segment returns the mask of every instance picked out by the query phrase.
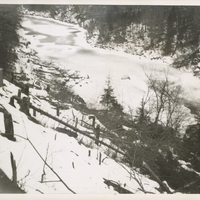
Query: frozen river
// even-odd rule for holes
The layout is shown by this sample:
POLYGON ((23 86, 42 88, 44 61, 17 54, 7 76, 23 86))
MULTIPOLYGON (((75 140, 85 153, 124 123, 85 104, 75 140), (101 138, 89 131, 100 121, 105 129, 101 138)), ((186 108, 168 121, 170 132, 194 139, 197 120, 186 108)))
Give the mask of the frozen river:
POLYGON ((111 84, 118 99, 124 106, 126 108, 130 107, 135 109, 139 104, 147 88, 145 81, 145 73, 153 73, 159 76, 163 75, 163 70, 169 69, 169 73, 172 78, 182 84, 186 89, 188 97, 192 99, 200 97, 200 83, 198 79, 192 77, 192 75, 178 71, 169 67, 161 61, 155 61, 126 54, 122 52, 113 51, 94 48, 87 44, 85 37, 84 30, 75 25, 59 22, 54 20, 37 17, 27 17, 22 24, 23 28, 21 33, 25 38, 31 42, 31 48, 35 49, 40 57, 51 61, 61 68, 68 70, 73 70, 78 71, 82 74, 89 77, 88 81, 76 85, 74 88, 77 93, 90 105, 97 105, 101 95, 105 86, 105 81, 108 74, 111 78, 111 84), (129 79, 123 79, 124 76, 128 76, 129 79))

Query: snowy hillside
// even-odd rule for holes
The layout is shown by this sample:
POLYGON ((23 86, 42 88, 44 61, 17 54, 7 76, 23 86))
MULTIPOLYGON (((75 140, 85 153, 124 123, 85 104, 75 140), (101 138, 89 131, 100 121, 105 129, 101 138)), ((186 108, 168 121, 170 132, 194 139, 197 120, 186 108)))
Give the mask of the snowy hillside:
MULTIPOLYGON (((143 97, 148 93, 147 76, 152 74, 156 80, 163 80, 167 77, 170 81, 174 81, 175 86, 181 85, 183 89, 181 96, 181 110, 186 114, 180 128, 183 135, 188 126, 196 123, 196 119, 189 109, 185 107, 186 103, 197 106, 200 99, 200 80, 189 72, 173 68, 163 60, 152 60, 150 55, 146 54, 135 56, 124 53, 123 49, 117 51, 101 49, 92 47, 86 42, 85 31, 77 25, 61 22, 55 20, 32 16, 26 16, 22 23, 22 27, 17 31, 21 36, 21 45, 17 50, 19 60, 15 66, 15 71, 12 78, 4 81, 4 85, 0 90, 0 110, 7 110, 12 116, 14 128, 14 141, 8 138, 5 125, 6 119, 4 112, 0 112, 0 167, 10 179, 13 179, 13 164, 10 159, 12 154, 16 164, 17 180, 17 185, 30 194, 42 193, 47 194, 108 194, 125 193, 142 194, 146 193, 155 194, 166 192, 172 193, 178 190, 182 185, 172 190, 166 183, 166 177, 160 179, 155 177, 160 175, 158 171, 166 164, 179 159, 171 147, 172 142, 168 134, 169 143, 163 143, 162 139, 142 135, 144 131, 148 136, 149 129, 140 131, 133 125, 129 127, 124 122, 130 122, 130 115, 132 122, 143 97), (119 127, 108 128, 105 122, 110 123, 114 119, 101 114, 103 106, 100 102, 105 86, 108 75, 111 79, 111 85, 117 100, 123 107, 125 121, 121 121, 121 132, 115 132, 119 127), (151 180, 150 176, 146 176, 141 173, 145 161, 139 167, 135 167, 135 155, 139 153, 139 160, 155 160, 160 157, 166 159, 167 147, 172 153, 172 159, 157 166, 151 166, 156 172, 153 176, 158 182, 151 180), (20 98, 18 86, 23 83, 30 86, 29 91, 30 105, 29 114, 25 114, 20 109, 23 101, 23 97, 27 97, 23 90, 20 98), (129 149, 134 163, 125 165, 128 161, 123 156, 129 149), (97 133, 96 124, 101 130, 99 145, 96 139, 97 133), (144 152, 153 150, 158 157, 153 154, 146 154, 144 152), (13 107, 11 101, 14 95, 13 107), (143 153, 147 156, 143 159, 143 153), (132 147, 135 152, 131 152, 132 147)), ((180 169, 186 166, 186 171, 194 171, 187 162, 180 160, 180 166, 173 170, 180 169)), ((165 117, 163 110, 162 123, 165 117)))
MULTIPOLYGON (((9 104, 9 97, 17 94, 18 88, 12 84, 4 80, 4 85, 0 91, 1 97, 0 104, 12 115, 14 126, 14 136, 17 141, 11 141, 4 137, 0 136, 0 153, 0 167, 11 180, 12 178, 12 171, 10 161, 10 153, 11 151, 16 162, 17 170, 17 184, 28 193, 50 193, 69 194, 73 193, 82 194, 112 194, 117 193, 112 186, 109 186, 104 183, 104 179, 113 181, 134 194, 143 193, 142 190, 151 193, 159 193, 156 189, 160 186, 155 182, 122 164, 118 163, 101 151, 101 145, 100 147, 93 144, 93 148, 89 148, 80 143, 82 137, 79 133, 77 139, 74 138, 32 121, 23 113, 9 104), (101 165, 99 162, 99 157, 101 153, 101 165)), ((41 109, 44 109, 50 113, 53 112, 51 106, 46 102, 45 107, 41 106, 41 109)), ((43 118, 38 115, 39 118, 35 117, 41 122, 47 122, 51 119, 43 116, 43 118)), ((3 121, 1 117, 1 133, 4 134, 5 129, 3 121)), ((55 122, 51 121, 53 127, 55 126, 55 122)), ((67 120, 71 117, 66 115, 67 120)))

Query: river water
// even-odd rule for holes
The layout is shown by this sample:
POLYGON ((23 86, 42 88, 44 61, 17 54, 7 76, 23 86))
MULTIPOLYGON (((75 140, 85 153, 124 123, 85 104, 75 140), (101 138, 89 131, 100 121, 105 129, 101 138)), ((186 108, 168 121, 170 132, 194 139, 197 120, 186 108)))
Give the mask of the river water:
POLYGON ((147 87, 145 81, 146 78, 145 73, 152 73, 160 77, 164 75, 163 71, 168 71, 170 77, 174 80, 183 85, 186 89, 188 98, 195 98, 200 97, 200 83, 198 79, 193 78, 191 74, 184 73, 170 67, 161 61, 155 61, 137 56, 129 55, 125 53, 121 52, 100 49, 98 48, 93 48, 86 42, 84 30, 76 25, 61 22, 50 19, 46 19, 39 17, 26 17, 22 24, 23 28, 21 31, 21 35, 31 42, 31 47, 37 51, 39 56, 43 59, 51 61, 61 68, 67 70, 72 70, 80 72, 79 73, 90 78, 86 81, 78 84, 73 88, 90 106, 97 106, 101 95, 105 86, 105 81, 107 76, 111 76, 111 84, 114 89, 115 94, 119 101, 124 107, 128 108, 130 107, 134 109, 138 106, 143 96, 147 90, 147 87), (124 79, 125 76, 128 79, 124 79))

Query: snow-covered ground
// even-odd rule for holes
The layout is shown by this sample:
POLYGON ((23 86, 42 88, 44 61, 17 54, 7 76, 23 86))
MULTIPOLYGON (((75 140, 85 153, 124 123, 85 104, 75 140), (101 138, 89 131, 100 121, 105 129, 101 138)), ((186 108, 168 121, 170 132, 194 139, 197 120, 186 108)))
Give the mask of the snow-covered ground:
POLYGON ((199 101, 200 95, 200 80, 194 77, 189 73, 180 71, 173 68, 161 60, 152 60, 146 54, 146 58, 139 56, 135 56, 119 51, 106 50, 92 47, 87 44, 85 37, 85 31, 76 25, 61 22, 51 19, 46 19, 39 17, 27 17, 22 24, 23 29, 19 30, 20 34, 26 38, 31 43, 30 47, 34 49, 38 52, 38 55, 44 59, 51 61, 57 66, 63 69, 77 71, 84 76, 88 76, 89 78, 74 86, 75 91, 86 101, 89 106, 94 107, 99 107, 99 100, 105 86, 105 81, 107 76, 111 76, 111 84, 114 89, 115 94, 118 100, 124 107, 127 112, 131 109, 135 110, 138 106, 147 89, 145 73, 152 74, 157 77, 161 77, 167 72, 169 77, 184 87, 185 91, 184 96, 193 101, 199 101), (124 77, 129 77, 128 79, 124 79, 124 77))
MULTIPOLYGON (((80 138, 83 142, 84 137, 79 135, 77 139, 56 131, 49 127, 50 124, 55 127, 55 121, 50 121, 50 119, 37 113, 37 119, 42 123, 46 120, 46 126, 34 122, 29 120, 28 117, 17 108, 12 107, 8 102, 10 97, 17 94, 18 88, 4 79, 4 85, 0 90, 1 97, 0 104, 12 114, 14 125, 14 131, 16 142, 11 141, 4 137, 0 136, 0 167, 11 180, 12 178, 12 170, 10 160, 10 153, 11 151, 16 162, 17 170, 17 177, 18 185, 24 189, 27 193, 32 194, 42 193, 49 194, 71 194, 74 192, 78 194, 116 194, 112 186, 108 187, 104 182, 104 178, 118 183, 123 187, 135 194, 142 194, 141 188, 137 182, 138 181, 141 183, 147 192, 160 193, 155 189, 160 186, 155 182, 122 164, 118 163, 109 157, 102 151, 102 147, 96 146, 94 143, 93 148, 87 147, 80 143, 80 138), (99 162, 100 152, 102 156, 102 162, 100 166, 99 162), (62 180, 70 189, 70 190, 59 180, 58 175, 62 180), (50 167, 44 164, 44 159, 50 167), (130 170, 132 174, 132 178, 130 178, 130 170), (48 121, 51 123, 48 125, 48 121)), ((42 102, 40 102, 40 108, 50 113, 56 112, 48 103, 42 102)), ((3 117, 1 116, 0 129, 4 135, 5 129, 3 125, 3 117)), ((73 117, 69 114, 69 116, 65 115, 67 120, 69 120, 73 117)), ((78 117, 78 112, 74 108, 74 112, 78 117)), ((70 109, 68 113, 73 112, 70 109)), ((59 118, 63 118, 62 114, 59 118)))
MULTIPOLYGON (((23 189, 29 193, 64 193, 68 194, 73 193, 59 181, 52 169, 59 175, 67 186, 76 193, 81 194, 116 194, 113 188, 106 185, 103 178, 115 181, 135 194, 142 193, 141 189, 137 182, 139 180, 147 192, 158 193, 156 189, 160 186, 153 181, 133 170, 132 172, 136 179, 130 177, 130 169, 107 156, 106 151, 107 149, 102 146, 98 147, 89 139, 79 134, 77 139, 56 131, 53 128, 60 126, 58 123, 37 113, 37 118, 42 124, 38 124, 31 121, 17 108, 14 108, 8 104, 9 98, 13 95, 17 95, 18 88, 6 81, 4 81, 5 86, 0 90, 1 96, 0 102, 12 115, 14 122, 14 127, 16 142, 11 141, 5 138, 0 136, 0 168, 12 179, 12 173, 10 161, 10 152, 12 152, 17 165, 18 182, 23 189), (35 147, 42 157, 47 162, 51 169, 45 164, 34 148, 35 147), (101 151, 103 162, 99 165, 99 157, 101 151), (92 156, 88 156, 90 150, 92 156), (80 145, 81 142, 87 145, 80 145)), ((40 17, 27 17, 22 24, 23 28, 19 30, 19 33, 31 42, 30 47, 38 52, 38 56, 47 61, 51 61, 57 66, 61 68, 73 72, 78 72, 80 76, 89 77, 74 85, 74 89, 87 103, 91 107, 99 107, 99 100, 105 86, 105 81, 108 74, 111 78, 111 85, 115 90, 115 94, 119 102, 122 103, 127 112, 130 108, 134 110, 139 106, 141 99, 147 90, 146 79, 145 73, 154 75, 161 79, 167 71, 169 78, 184 86, 185 92, 184 97, 191 101, 199 101, 200 95, 200 81, 189 73, 174 69, 162 61, 127 54, 120 51, 112 51, 89 47, 85 39, 84 30, 75 25, 60 22, 50 19, 44 19, 40 17)), ((42 109, 54 115, 56 114, 56 109, 44 100, 36 100, 35 95, 47 95, 44 91, 31 89, 31 100, 35 100, 36 105, 42 109)), ((74 126, 74 116, 79 120, 83 118, 83 114, 73 108, 61 111, 60 118, 74 126)), ((4 134, 5 128, 2 122, 4 117, 0 115, 0 131, 4 134)), ((79 129, 93 133, 88 129, 78 124, 79 129)), ((26 70, 31 75, 32 71, 27 61, 26 70)), ((21 62, 26 63, 27 57, 18 62, 19 69, 21 62)), ((105 139, 106 144, 111 142, 105 139)))

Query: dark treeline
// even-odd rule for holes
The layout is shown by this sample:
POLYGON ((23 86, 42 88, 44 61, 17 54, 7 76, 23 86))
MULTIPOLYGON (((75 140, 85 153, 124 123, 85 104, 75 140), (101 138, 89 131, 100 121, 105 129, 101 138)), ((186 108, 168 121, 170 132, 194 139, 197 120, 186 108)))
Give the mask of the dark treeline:
POLYGON ((16 5, 2 5, 4 4, 0 5, 0 68, 3 68, 8 70, 14 67, 14 64, 17 59, 16 47, 19 45, 19 36, 17 32, 18 29, 20 25, 21 19, 21 17, 20 6, 16 5))
POLYGON ((75 20, 88 31, 88 38, 92 38, 98 32, 98 43, 102 44, 106 44, 110 42, 119 43, 123 43, 127 42, 131 43, 135 43, 139 40, 142 40, 142 47, 146 50, 152 50, 157 49, 161 52, 161 56, 174 56, 174 65, 177 67, 188 66, 192 64, 195 65, 199 62, 199 46, 200 18, 199 14, 200 10, 200 7, 196 6, 156 6, 116 5, 37 5, 25 5, 26 8, 33 11, 49 11, 52 18, 59 15, 60 20, 71 22, 75 22, 75 20))
POLYGON ((181 67, 181 66, 196 62, 198 63, 200 23, 200 15, 199 17, 200 7, 166 6, 97 6, 74 6, 74 11, 79 14, 76 16, 79 21, 84 22, 89 21, 85 26, 88 30, 90 36, 92 36, 94 30, 98 28, 99 34, 99 42, 108 42, 112 40, 115 42, 124 42, 128 41, 134 43, 136 40, 143 39, 143 49, 157 49, 161 50, 162 55, 170 55, 172 56, 177 53, 181 54, 175 63, 177 67, 181 67), (136 30, 138 24, 140 28, 136 30))

